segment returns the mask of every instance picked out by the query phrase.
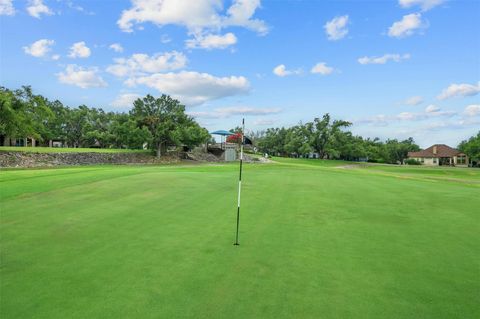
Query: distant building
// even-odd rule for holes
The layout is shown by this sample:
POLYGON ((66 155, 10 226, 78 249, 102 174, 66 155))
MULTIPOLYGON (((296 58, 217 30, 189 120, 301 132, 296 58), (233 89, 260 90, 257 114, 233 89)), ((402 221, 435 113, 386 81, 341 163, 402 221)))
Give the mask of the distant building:
POLYGON ((408 152, 408 158, 416 160, 425 165, 430 165, 437 166, 441 165, 452 166, 468 166, 468 158, 465 154, 458 150, 450 147, 444 144, 436 144, 428 148, 417 152, 408 152))

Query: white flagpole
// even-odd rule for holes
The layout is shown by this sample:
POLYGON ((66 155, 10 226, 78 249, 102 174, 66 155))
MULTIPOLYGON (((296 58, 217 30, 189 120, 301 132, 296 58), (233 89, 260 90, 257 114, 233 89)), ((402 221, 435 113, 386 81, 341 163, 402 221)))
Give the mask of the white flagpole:
POLYGON ((241 142, 240 163, 240 169, 239 178, 238 191, 237 208, 237 212, 236 233, 236 237, 234 245, 239 245, 238 236, 239 238, 239 221, 240 213, 241 193, 241 187, 243 159, 243 150, 244 138, 245 126, 244 119, 242 119, 242 125, 241 142))

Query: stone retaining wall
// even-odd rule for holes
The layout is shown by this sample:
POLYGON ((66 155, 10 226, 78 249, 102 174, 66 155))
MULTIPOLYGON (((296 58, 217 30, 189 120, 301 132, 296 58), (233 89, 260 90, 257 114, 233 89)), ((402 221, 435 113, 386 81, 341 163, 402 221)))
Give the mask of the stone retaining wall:
POLYGON ((73 153, 42 153, 15 151, 0 151, 0 167, 4 168, 9 167, 42 167, 61 166, 84 165, 115 164, 150 164, 173 163, 180 161, 178 157, 168 156, 157 158, 153 155, 144 153, 99 153, 95 152, 73 153))

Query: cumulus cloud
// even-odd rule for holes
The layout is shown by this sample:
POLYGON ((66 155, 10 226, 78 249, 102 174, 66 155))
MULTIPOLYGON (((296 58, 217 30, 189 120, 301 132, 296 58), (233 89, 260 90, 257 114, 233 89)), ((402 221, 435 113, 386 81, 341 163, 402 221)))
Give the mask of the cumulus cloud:
POLYGON ((11 16, 15 14, 15 9, 13 5, 12 0, 0 0, 0 15, 4 15, 11 16))
POLYGON ((280 64, 273 69, 273 73, 278 76, 280 77, 284 77, 290 75, 296 74, 300 74, 301 72, 301 70, 300 69, 294 70, 287 70, 285 65, 284 64, 280 64))
POLYGON ((234 106, 232 107, 218 108, 212 111, 188 112, 188 114, 197 118, 215 119, 228 118, 232 116, 240 115, 261 116, 281 113, 279 112, 283 111, 279 108, 259 108, 244 106, 234 106))
POLYGON ((223 28, 231 26, 244 27, 255 31, 261 34, 267 33, 268 29, 266 25, 262 20, 254 19, 253 16, 255 12, 260 6, 260 0, 234 0, 232 4, 225 12, 223 9, 222 2, 217 0, 198 0, 194 1, 188 0, 132 0, 132 5, 130 9, 123 11, 120 18, 117 23, 121 30, 127 32, 133 32, 133 25, 149 22, 160 26, 170 24, 185 26, 189 32, 200 32, 205 29, 212 30, 219 30, 223 28))
POLYGON ((385 55, 378 57, 374 57, 376 56, 369 57, 365 56, 360 58, 357 60, 360 64, 364 65, 369 64, 385 64, 389 61, 398 62, 402 62, 400 61, 408 59, 411 57, 410 54, 402 54, 404 55, 396 54, 385 54, 385 55))
POLYGON ((70 52, 68 56, 71 58, 88 58, 91 54, 91 49, 87 47, 85 42, 81 40, 81 42, 74 43, 70 48, 70 52))
POLYGON ((273 69, 273 73, 278 76, 283 77, 288 75, 292 73, 291 72, 286 70, 286 68, 284 64, 282 64, 277 66, 273 69))
POLYGON ((106 87, 107 83, 98 74, 98 68, 85 68, 72 64, 67 66, 64 72, 57 73, 56 75, 58 79, 61 83, 77 86, 84 89, 86 88, 99 87, 106 87))
POLYGON ((249 90, 249 81, 242 76, 216 77, 206 73, 191 72, 183 71, 176 73, 157 73, 146 76, 133 77, 126 81, 126 84, 131 86, 140 84, 156 89, 162 93, 168 94, 179 100, 183 103, 190 106, 198 105, 209 101, 235 95, 246 94, 249 90))
POLYGON ((426 28, 427 24, 423 21, 422 22, 422 17, 421 13, 414 13, 403 16, 402 20, 395 22, 391 26, 388 31, 388 35, 391 37, 402 38, 410 36, 414 34, 418 30, 426 28))
POLYGON ((110 45, 109 48, 110 49, 116 52, 120 53, 124 51, 123 46, 122 48, 121 44, 117 43, 114 43, 110 45))
POLYGON ((24 46, 23 49, 25 53, 35 57, 46 57, 49 52, 51 51, 51 47, 55 44, 55 40, 45 39, 41 39, 28 46, 24 46))
POLYGON ((114 59, 115 63, 107 67, 107 72, 108 72, 118 77, 132 76, 137 74, 154 73, 177 70, 185 67, 187 63, 187 59, 184 54, 176 51, 170 51, 172 52, 158 53, 151 56, 144 54, 137 53, 132 55, 130 58, 120 58, 114 59))
POLYGON ((121 94, 116 97, 115 100, 110 103, 111 106, 118 108, 125 108, 132 107, 135 100, 141 97, 139 94, 131 93, 124 93, 126 94, 121 94))
POLYGON ((431 9, 445 2, 445 0, 399 0, 399 5, 404 8, 409 8, 415 6, 419 6, 424 11, 430 10, 431 9))
POLYGON ((33 17, 38 18, 40 19, 42 14, 47 15, 53 15, 54 13, 51 9, 44 4, 42 0, 30 0, 27 9, 28 14, 33 17))
POLYGON ((465 115, 469 117, 480 116, 480 104, 471 104, 473 105, 468 105, 465 109, 463 113, 465 115))
POLYGON ((320 62, 322 63, 317 63, 316 65, 312 67, 311 72, 311 73, 324 75, 328 75, 334 72, 334 68, 332 67, 327 66, 325 62, 320 62))
POLYGON ((420 104, 424 102, 424 99, 420 96, 412 96, 404 101, 403 104, 409 105, 411 106, 415 106, 420 104))
POLYGON ((443 100, 454 97, 461 97, 472 96, 477 95, 480 91, 480 83, 479 81, 476 85, 474 84, 452 84, 442 91, 442 93, 436 97, 440 100, 443 100))
POLYGON ((237 43, 237 37, 232 33, 227 33, 224 35, 219 35, 209 34, 204 36, 202 35, 196 35, 193 39, 189 39, 185 42, 187 48, 213 49, 224 49, 228 47, 237 43))
POLYGON ((324 26, 325 31, 329 40, 339 40, 343 38, 348 34, 348 30, 347 25, 348 25, 349 17, 348 15, 346 15, 342 16, 336 17, 326 23, 324 26))

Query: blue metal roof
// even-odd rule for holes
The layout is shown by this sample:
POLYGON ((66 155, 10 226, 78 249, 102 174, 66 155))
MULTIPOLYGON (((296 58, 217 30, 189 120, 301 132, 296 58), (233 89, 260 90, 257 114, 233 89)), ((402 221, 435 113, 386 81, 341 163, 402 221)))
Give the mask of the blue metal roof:
POLYGON ((234 133, 224 130, 216 130, 218 131, 210 132, 210 134, 215 135, 227 136, 234 135, 234 133))

